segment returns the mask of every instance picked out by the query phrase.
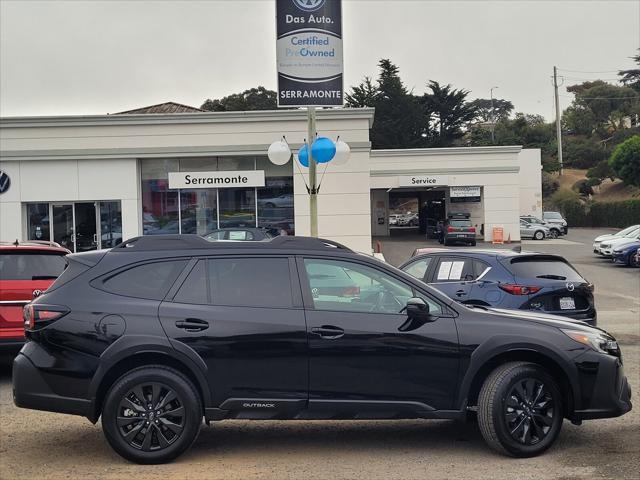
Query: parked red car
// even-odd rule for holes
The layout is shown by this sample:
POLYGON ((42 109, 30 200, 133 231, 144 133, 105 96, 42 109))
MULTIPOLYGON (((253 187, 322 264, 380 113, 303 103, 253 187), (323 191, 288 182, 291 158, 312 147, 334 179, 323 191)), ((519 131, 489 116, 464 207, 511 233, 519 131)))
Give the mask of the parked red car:
POLYGON ((34 241, 21 243, 17 241, 12 243, 0 243, 0 349, 19 347, 24 341, 23 314, 23 307, 49 287, 53 282, 64 270, 66 263, 64 256, 72 252, 56 243, 34 241))

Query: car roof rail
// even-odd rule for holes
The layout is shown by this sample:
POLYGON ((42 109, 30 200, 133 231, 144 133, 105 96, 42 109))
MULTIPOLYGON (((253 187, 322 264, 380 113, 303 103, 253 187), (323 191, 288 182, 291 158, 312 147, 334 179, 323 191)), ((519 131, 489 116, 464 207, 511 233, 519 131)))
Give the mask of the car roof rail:
POLYGON ((292 248, 314 250, 321 250, 329 248, 333 248, 350 252, 353 251, 341 243, 326 239, 313 237, 282 235, 284 236, 277 236, 267 243, 275 247, 286 248, 292 248))
POLYGON ((17 239, 12 242, 0 242, 0 245, 10 245, 18 247, 19 246, 41 246, 41 245, 54 247, 59 248, 64 248, 58 243, 53 241, 41 240, 34 240, 20 241, 17 239))
POLYGON ((351 252, 349 248, 337 242, 331 240, 312 237, 289 236, 285 235, 276 237, 266 242, 238 241, 210 241, 198 235, 192 234, 175 234, 173 235, 148 235, 131 238, 111 249, 115 251, 122 250, 140 251, 147 250, 173 250, 196 249, 217 249, 250 248, 256 249, 269 248, 320 250, 331 248, 351 252))

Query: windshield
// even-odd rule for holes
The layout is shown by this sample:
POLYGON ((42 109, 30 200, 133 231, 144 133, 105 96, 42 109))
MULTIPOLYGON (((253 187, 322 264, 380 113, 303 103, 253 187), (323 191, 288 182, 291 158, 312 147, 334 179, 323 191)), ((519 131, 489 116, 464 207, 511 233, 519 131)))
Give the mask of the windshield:
POLYGON ((640 232, 640 228, 637 228, 628 233, 621 236, 627 237, 631 237, 632 238, 637 236, 640 232))
POLYGON ((640 226, 638 225, 633 225, 619 231, 612 235, 619 236, 624 236, 629 234, 640 228, 640 226))
POLYGON ((0 280, 38 280, 55 279, 62 273, 65 267, 65 257, 59 253, 52 253, 48 254, 40 251, 19 251, 21 252, 0 253, 0 280))
POLYGON ((450 220, 449 225, 453 227, 469 227, 472 225, 471 224, 470 220, 450 220))
POLYGON ((546 219, 562 219, 562 215, 560 213, 556 212, 544 212, 543 217, 546 219))

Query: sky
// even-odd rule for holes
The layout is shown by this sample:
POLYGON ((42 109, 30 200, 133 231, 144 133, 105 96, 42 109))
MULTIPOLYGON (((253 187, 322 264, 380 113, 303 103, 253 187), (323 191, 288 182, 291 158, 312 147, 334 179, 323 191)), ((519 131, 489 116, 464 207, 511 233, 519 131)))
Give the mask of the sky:
MULTIPOLYGON (((199 106, 208 98, 217 98, 260 85, 276 90, 275 45, 275 0, 109 0, 42 1, 28 0, 0 0, 0 116, 78 115, 111 113, 169 101, 199 106)), ((630 58, 640 47, 640 0, 492 0, 443 1, 427 0, 343 0, 343 27, 345 88, 360 82, 364 76, 377 77, 379 59, 388 58, 398 66, 404 83, 417 94, 423 94, 429 79, 471 91, 468 98, 489 98, 490 88, 495 86, 494 97, 512 100, 517 111, 542 115, 549 120, 554 118, 552 71, 555 64, 565 85, 560 90, 562 107, 566 107, 573 97, 564 88, 587 79, 617 79, 617 70, 635 66, 630 58)))

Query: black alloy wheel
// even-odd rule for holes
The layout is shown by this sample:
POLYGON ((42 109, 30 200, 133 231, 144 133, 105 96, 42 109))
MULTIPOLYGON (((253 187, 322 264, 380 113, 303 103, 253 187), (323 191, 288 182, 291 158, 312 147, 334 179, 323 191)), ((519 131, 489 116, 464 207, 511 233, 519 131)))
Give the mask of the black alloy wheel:
POLYGON ((561 430, 564 414, 562 394, 554 378, 539 365, 527 362, 516 361, 504 364, 496 368, 486 379, 479 393, 477 414, 479 427, 483 437, 489 446, 497 452, 517 457, 530 457, 542 453, 554 443, 561 430))
POLYGON ((181 372, 164 365, 150 365, 133 369, 119 378, 107 392, 102 411, 102 425, 105 436, 112 448, 123 457, 136 463, 147 464, 165 463, 177 457, 191 446, 197 437, 202 423, 203 411, 202 401, 199 393, 191 381, 181 372))
POLYGON ((509 432, 513 439, 526 446, 534 445, 544 440, 553 425, 555 413, 553 397, 543 382, 534 378, 524 378, 515 383, 507 395, 504 407, 504 416, 509 432))
POLYGON ((180 399, 174 390, 164 384, 156 382, 150 382, 145 384, 137 385, 123 396, 118 408, 117 422, 119 431, 123 438, 131 447, 145 451, 159 450, 167 447, 176 441, 184 431, 185 417, 185 409, 180 399))

